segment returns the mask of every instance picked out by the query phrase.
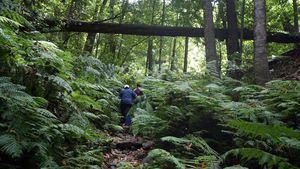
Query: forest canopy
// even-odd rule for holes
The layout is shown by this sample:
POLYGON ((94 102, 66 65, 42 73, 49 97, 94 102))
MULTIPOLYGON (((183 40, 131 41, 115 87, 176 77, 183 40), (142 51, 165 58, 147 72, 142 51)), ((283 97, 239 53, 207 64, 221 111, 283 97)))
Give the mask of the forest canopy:
POLYGON ((21 168, 95 168, 144 169, 227 168, 272 169, 300 168, 300 134, 299 127, 300 93, 299 4, 298 0, 183 0, 1 0, 0 5, 0 168, 16 169, 21 168), (134 92, 128 110, 125 114, 122 109, 124 89, 134 92), (130 125, 121 124, 128 119, 130 125), (139 96, 134 89, 143 93, 139 96))

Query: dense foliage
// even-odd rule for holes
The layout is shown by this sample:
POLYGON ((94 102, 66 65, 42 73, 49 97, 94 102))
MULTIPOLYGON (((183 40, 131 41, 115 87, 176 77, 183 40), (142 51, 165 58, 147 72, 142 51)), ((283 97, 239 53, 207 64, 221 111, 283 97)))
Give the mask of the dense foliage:
MULTIPOLYGON (((130 113, 134 120, 130 129, 133 135, 150 139, 155 142, 155 147, 147 153, 142 163, 135 166, 125 163, 119 164, 118 168, 174 168, 178 169, 191 168, 284 168, 300 168, 300 134, 299 130, 300 90, 300 83, 296 81, 273 80, 262 86, 254 85, 224 76, 220 79, 214 76, 202 66, 203 72, 192 71, 188 73, 182 73, 178 70, 172 71, 154 72, 153 76, 144 76, 144 72, 138 69, 144 65, 144 58, 138 57, 145 54, 146 47, 143 43, 147 38, 112 35, 97 35, 98 47, 91 52, 82 52, 84 38, 83 34, 74 35, 70 33, 44 34, 37 32, 22 31, 22 28, 37 27, 45 17, 56 20, 60 11, 69 11, 71 20, 77 17, 83 20, 95 20, 94 15, 102 19, 123 11, 126 6, 131 12, 118 22, 133 20, 134 23, 151 22, 149 16, 153 11, 146 7, 151 3, 146 0, 128 4, 124 3, 111 4, 103 10, 112 10, 102 15, 92 13, 94 8, 99 8, 100 0, 86 1, 33 1, 23 8, 18 1, 0 1, 0 163, 0 168, 103 168, 105 154, 112 149, 112 136, 125 130, 120 126, 119 99, 119 90, 126 84, 134 85, 140 83, 146 96, 131 108, 130 113), (29 20, 34 15, 38 15, 36 20, 29 20), (142 44, 136 51, 132 49, 142 44), (120 45, 116 52, 116 44, 120 45), (43 12, 48 15, 42 17, 43 12)), ((166 24, 176 23, 176 14, 180 13, 178 25, 196 25, 194 20, 204 19, 196 17, 202 4, 188 1, 168 1, 167 5, 168 11, 166 24), (194 10, 185 10, 191 6, 195 6, 194 10), (186 18, 191 18, 188 23, 186 18), (181 11, 180 6, 185 7, 181 11)), ((282 3, 289 7, 279 15, 275 5, 268 7, 272 17, 279 16, 285 19, 292 8, 290 2, 282 3)), ((249 65, 248 60, 252 55, 249 51, 252 46, 246 43, 244 65, 248 69, 249 65)), ((276 54, 291 46, 287 45, 279 47, 274 44, 270 44, 272 53, 276 54)), ((166 47, 162 55, 169 59, 172 48, 166 47)), ((281 30, 281 25, 269 22, 270 27, 281 30)), ((166 39, 164 47, 168 43, 172 46, 172 39, 166 39)), ((158 20, 158 15, 154 15, 154 25, 158 20)), ((245 22, 250 26, 253 21, 249 19, 245 22)), ((154 39, 155 45, 159 44, 159 39, 154 39)), ((182 45, 176 53, 183 51, 182 45)), ((278 4, 274 0, 270 4, 278 4)), ((228 65, 223 64, 223 70, 228 65)), ((182 62, 179 58, 176 63, 182 62)), ((165 64, 166 70, 169 65, 165 64)))

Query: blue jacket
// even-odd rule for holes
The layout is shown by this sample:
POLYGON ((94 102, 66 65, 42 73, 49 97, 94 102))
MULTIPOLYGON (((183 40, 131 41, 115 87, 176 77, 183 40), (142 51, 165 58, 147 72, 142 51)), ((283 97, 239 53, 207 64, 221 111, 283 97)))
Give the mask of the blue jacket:
POLYGON ((120 91, 120 95, 121 103, 124 104, 133 104, 133 101, 136 96, 136 94, 129 88, 124 88, 126 89, 122 89, 121 93, 120 91))

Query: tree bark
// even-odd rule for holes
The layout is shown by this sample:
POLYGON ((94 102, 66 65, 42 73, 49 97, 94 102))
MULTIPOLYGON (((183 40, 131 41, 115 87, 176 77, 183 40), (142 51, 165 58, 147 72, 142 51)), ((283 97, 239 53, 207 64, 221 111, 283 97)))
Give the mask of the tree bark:
MULTIPOLYGON (((92 53, 96 37, 96 33, 92 32, 90 34, 89 32, 85 43, 84 50, 85 51, 90 52, 88 53, 92 53)), ((101 19, 101 17, 105 8, 106 4, 107 4, 108 0, 103 0, 102 4, 99 11, 98 10, 99 6, 97 5, 96 4, 93 20, 97 20, 101 19)))
POLYGON ((254 15, 255 13, 254 20, 254 70, 256 83, 259 85, 263 85, 271 79, 269 69, 267 56, 266 41, 266 1, 264 0, 254 0, 254 15))
MULTIPOLYGON (((153 39, 151 36, 148 41, 147 57, 148 64, 147 69, 148 67, 148 74, 151 75, 153 71, 154 65, 153 50, 153 39)), ((155 14, 155 10, 156 0, 152 0, 152 8, 151 21, 151 25, 153 25, 154 21, 155 14)))
MULTIPOLYGON (((298 12, 299 12, 298 9, 298 5, 297 0, 293 0, 293 4, 294 16, 294 34, 297 35, 299 34, 299 24, 298 19, 299 21, 298 12)), ((300 48, 300 44, 299 43, 295 43, 294 47, 298 49, 300 48)))
POLYGON ((171 57, 170 70, 173 71, 177 68, 175 66, 176 52, 176 45, 177 41, 176 37, 174 37, 173 42, 172 54, 171 57))
POLYGON ((210 0, 205 0, 204 13, 204 39, 205 43, 206 61, 207 67, 210 72, 214 75, 218 77, 220 76, 220 74, 217 67, 218 67, 218 64, 216 50, 216 44, 213 19, 213 14, 212 1, 210 0))
POLYGON ((236 10, 235 0, 226 0, 227 12, 228 31, 228 36, 227 51, 228 59, 234 63, 235 64, 239 65, 241 64, 241 60, 239 56, 235 55, 239 52, 239 44, 238 39, 239 34, 237 33, 238 31, 237 17, 236 10))
POLYGON ((299 20, 298 13, 298 5, 297 0, 293 0, 293 4, 294 14, 294 31, 296 34, 299 33, 299 25, 298 18, 299 20))
MULTIPOLYGON (((71 21, 73 22, 68 22, 61 26, 61 30, 45 31, 43 32, 45 33, 62 31, 63 32, 89 32, 109 34, 124 34, 131 35, 152 36, 169 36, 173 37, 177 36, 190 37, 204 37, 204 28, 183 27, 161 26, 134 24, 129 24, 107 23, 97 22, 93 22, 71 21)), ((286 43, 300 43, 300 36, 291 35, 289 34, 277 32, 267 32, 267 42, 286 43)), ((227 39, 228 35, 227 29, 215 29, 215 38, 221 40, 227 39)), ((255 40, 253 35, 254 31, 246 29, 244 29, 243 34, 244 40, 255 40)), ((32 31, 28 28, 21 28, 20 32, 21 31, 32 31)), ((49 27, 57 26, 57 24, 50 23, 49 27)), ((236 34, 240 34, 240 29, 236 34)), ((42 32, 44 30, 38 30, 42 32)))
MULTIPOLYGON (((112 56, 112 58, 115 58, 116 52, 116 42, 114 34, 110 34, 109 37, 108 41, 109 47, 110 50, 109 50, 112 56)), ((113 17, 114 15, 114 10, 115 0, 110 0, 109 6, 110 16, 113 17)), ((113 20, 110 21, 113 22, 114 22, 114 18, 113 20)))
MULTIPOLYGON (((74 11, 76 6, 76 2, 77 1, 73 0, 70 3, 69 8, 68 6, 65 17, 67 23, 74 19, 75 18, 74 15, 75 12, 74 11)), ((70 34, 69 32, 65 32, 62 34, 62 38, 63 44, 62 44, 64 48, 67 48, 69 39, 70 39, 70 34)))
MULTIPOLYGON (((125 18, 125 15, 127 11, 128 5, 128 0, 124 0, 122 4, 122 9, 120 18, 119 23, 122 24, 125 18)), ((119 40, 118 50, 117 60, 119 60, 119 57, 120 59, 123 43, 124 34, 123 36, 122 34, 121 38, 120 42, 119 40)), ((116 60, 114 60, 114 63, 116 63, 116 60)))
MULTIPOLYGON (((160 43, 159 54, 159 72, 161 72, 162 66, 162 58, 163 42, 163 38, 161 35, 160 39, 160 43)), ((163 0, 163 7, 162 11, 161 26, 164 26, 165 18, 165 12, 166 4, 166 0, 163 0)))
POLYGON ((153 40, 150 36, 150 39, 148 41, 147 58, 148 65, 147 67, 149 72, 147 73, 150 74, 151 74, 153 70, 153 62, 154 64, 153 55, 153 40))
POLYGON ((184 65, 183 72, 186 73, 187 72, 188 62, 188 49, 189 39, 187 36, 185 39, 185 46, 184 61, 184 65))
POLYGON ((243 32, 245 25, 245 0, 243 0, 242 3, 242 7, 241 18, 242 16, 241 20, 241 24, 240 39, 240 53, 239 51, 240 55, 241 58, 242 60, 243 48, 244 32, 243 32))

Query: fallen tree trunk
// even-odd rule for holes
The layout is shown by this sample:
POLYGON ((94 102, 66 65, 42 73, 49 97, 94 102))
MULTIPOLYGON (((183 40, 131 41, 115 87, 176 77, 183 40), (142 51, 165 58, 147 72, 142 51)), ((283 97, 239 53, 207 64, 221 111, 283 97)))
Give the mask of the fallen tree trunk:
MULTIPOLYGON (((204 28, 181 27, 161 26, 155 26, 136 24, 120 24, 112 23, 94 22, 90 22, 72 21, 66 23, 62 25, 59 31, 68 32, 77 32, 98 33, 121 34, 133 35, 152 36, 169 36, 173 37, 177 36, 192 37, 204 37, 204 28)), ((293 36, 285 33, 273 32, 267 32, 267 42, 288 43, 300 43, 300 36, 293 36)), ((215 29, 215 35, 217 39, 222 40, 226 39, 228 35, 227 29, 215 29)), ((253 30, 243 29, 243 40, 253 40, 253 30)), ((240 29, 237 33, 238 34, 240 33, 240 29)))

